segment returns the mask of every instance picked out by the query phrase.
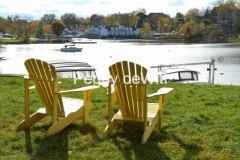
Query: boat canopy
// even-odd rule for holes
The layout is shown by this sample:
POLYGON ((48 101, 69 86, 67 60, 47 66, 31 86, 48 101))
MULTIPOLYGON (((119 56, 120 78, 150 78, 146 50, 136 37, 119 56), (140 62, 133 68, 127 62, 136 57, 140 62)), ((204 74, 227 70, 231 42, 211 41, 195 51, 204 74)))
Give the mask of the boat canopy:
POLYGON ((53 65, 58 73, 61 72, 72 72, 72 78, 74 78, 73 76, 73 72, 75 72, 76 78, 80 77, 82 78, 86 76, 94 78, 98 78, 96 76, 96 68, 95 68, 89 64, 85 62, 81 62, 76 60, 65 60, 60 59, 56 60, 51 60, 45 61, 53 65), (81 76, 78 76, 77 72, 81 73, 81 76))
POLYGON ((185 68, 169 68, 167 69, 162 69, 162 72, 158 72, 157 76, 158 75, 163 74, 169 74, 181 72, 195 72, 199 74, 201 72, 198 72, 198 71, 185 68))

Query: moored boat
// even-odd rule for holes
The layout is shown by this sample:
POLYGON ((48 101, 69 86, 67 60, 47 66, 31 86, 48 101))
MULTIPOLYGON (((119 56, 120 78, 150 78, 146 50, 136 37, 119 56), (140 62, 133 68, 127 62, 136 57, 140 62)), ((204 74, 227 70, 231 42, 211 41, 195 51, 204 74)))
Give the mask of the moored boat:
POLYGON ((77 47, 76 48, 75 43, 70 44, 64 45, 64 48, 61 48, 61 51, 64 52, 78 52, 82 51, 83 48, 81 47, 77 47))
MULTIPOLYGON (((164 64, 156 66, 151 66, 151 68, 157 68, 158 70, 157 77, 158 75, 158 82, 163 83, 171 82, 186 83, 209 83, 214 84, 215 74, 215 69, 216 71, 215 65, 215 61, 213 58, 209 61, 197 62, 184 63, 178 64, 170 64, 164 65, 164 64), (207 82, 203 81, 199 81, 198 74, 201 72, 198 72, 198 71, 185 68, 179 68, 179 66, 187 66, 190 65, 209 65, 209 67, 207 70, 209 73, 208 81, 207 82)), ((217 60, 221 63, 224 61, 223 57, 219 57, 217 60)))

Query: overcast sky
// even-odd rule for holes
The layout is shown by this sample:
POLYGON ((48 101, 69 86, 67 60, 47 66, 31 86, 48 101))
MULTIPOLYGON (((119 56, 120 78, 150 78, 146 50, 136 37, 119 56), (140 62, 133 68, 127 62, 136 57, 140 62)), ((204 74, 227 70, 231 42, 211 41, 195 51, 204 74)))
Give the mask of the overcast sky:
POLYGON ((106 16, 110 14, 117 13, 129 13, 140 8, 145 8, 148 14, 152 12, 161 12, 170 15, 171 17, 175 17, 176 13, 180 12, 184 14, 190 9, 195 8, 201 9, 203 8, 207 8, 208 6, 212 7, 218 0, 1 0, 0 5, 0 16, 5 18, 9 15, 27 15, 32 16, 34 20, 38 20, 45 14, 55 14, 59 19, 62 14, 68 13, 75 13, 79 17, 85 17, 83 18, 89 17, 93 14, 100 14, 106 16))

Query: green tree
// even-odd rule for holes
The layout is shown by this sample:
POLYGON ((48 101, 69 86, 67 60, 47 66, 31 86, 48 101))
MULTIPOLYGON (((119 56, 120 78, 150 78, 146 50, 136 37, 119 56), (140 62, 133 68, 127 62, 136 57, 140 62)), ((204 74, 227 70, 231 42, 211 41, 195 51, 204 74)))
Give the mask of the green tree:
POLYGON ((152 13, 153 14, 149 14, 147 18, 147 22, 151 25, 151 29, 155 31, 156 30, 158 29, 158 20, 160 16, 166 16, 164 14, 160 14, 152 13))
POLYGON ((147 15, 145 13, 141 12, 140 12, 136 15, 138 19, 136 20, 138 20, 137 27, 139 28, 143 28, 144 26, 144 22, 146 21, 147 15))
POLYGON ((179 25, 184 23, 184 16, 181 12, 177 12, 175 17, 174 20, 174 24, 176 24, 176 26, 180 26, 179 25))
POLYGON ((36 34, 35 32, 36 37, 42 39, 44 35, 45 31, 44 33, 44 28, 41 21, 38 23, 38 26, 36 30, 36 34))
POLYGON ((76 14, 74 13, 65 13, 65 14, 61 16, 61 19, 66 26, 69 27, 74 27, 76 23, 76 14))
POLYGON ((210 25, 211 24, 211 20, 207 18, 203 18, 201 21, 206 25, 204 26, 210 25))
POLYGON ((57 18, 55 14, 44 14, 44 15, 41 19, 42 25, 51 25, 53 21, 57 20, 57 18))
POLYGON ((53 21, 51 28, 54 34, 56 34, 58 37, 59 39, 59 37, 63 32, 66 27, 62 21, 53 21))

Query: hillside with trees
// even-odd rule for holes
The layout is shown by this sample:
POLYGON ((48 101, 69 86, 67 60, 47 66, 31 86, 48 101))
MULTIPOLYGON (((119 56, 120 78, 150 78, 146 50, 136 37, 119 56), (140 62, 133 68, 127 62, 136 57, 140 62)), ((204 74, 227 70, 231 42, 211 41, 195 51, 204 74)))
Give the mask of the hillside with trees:
MULTIPOLYGON (((87 35, 89 26, 117 26, 121 25, 128 26, 137 26, 140 32, 140 34, 146 38, 182 38, 192 40, 200 39, 217 40, 223 40, 227 41, 231 39, 239 40, 240 24, 240 2, 233 0, 222 1, 224 0, 219 0, 211 7, 208 6, 202 9, 191 8, 185 13, 177 12, 174 18, 160 11, 157 13, 152 13, 146 14, 147 12, 144 8, 140 8, 129 13, 115 13, 104 16, 100 14, 94 14, 90 17, 85 18, 78 16, 74 13, 66 13, 58 18, 54 13, 48 14, 44 14, 41 19, 33 21, 33 17, 30 15, 10 15, 6 18, 0 17, 0 31, 3 35, 7 33, 13 35, 14 38, 18 39, 22 39, 23 43, 29 43, 30 37, 49 40, 51 36, 56 35, 54 36, 60 37, 66 28, 69 30, 75 30, 77 29, 87 35)), ((77 33, 71 32, 73 36, 77 33)))

